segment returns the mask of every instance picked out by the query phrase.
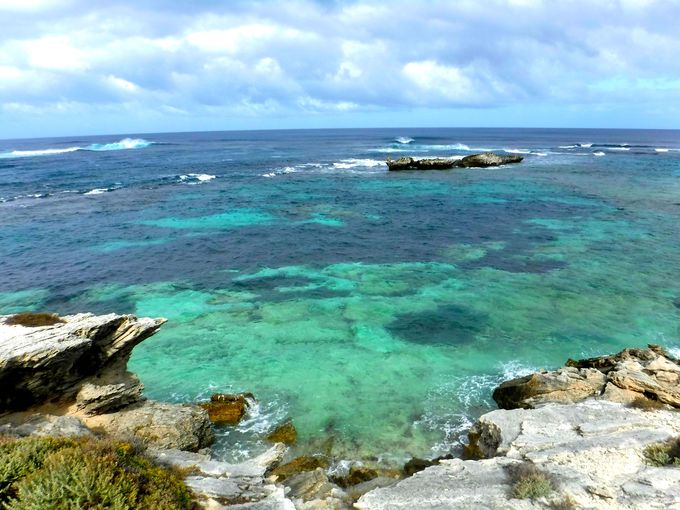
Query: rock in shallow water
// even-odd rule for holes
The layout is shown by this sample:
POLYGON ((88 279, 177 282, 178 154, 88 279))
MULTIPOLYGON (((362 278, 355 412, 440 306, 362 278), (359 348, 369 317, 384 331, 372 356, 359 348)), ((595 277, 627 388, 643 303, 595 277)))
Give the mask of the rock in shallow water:
POLYGON ((650 401, 680 408, 680 364, 657 346, 651 345, 645 349, 626 349, 615 355, 575 361, 569 359, 567 366, 552 372, 548 371, 537 373, 505 382, 494 390, 493 398, 502 409, 531 408, 550 402, 577 402, 593 396, 626 403, 650 401))
POLYGON ((390 171, 409 170, 441 170, 455 168, 467 168, 476 167, 483 168, 518 163, 523 160, 523 156, 513 155, 501 155, 490 153, 475 154, 461 158, 430 158, 416 159, 412 157, 402 157, 396 160, 388 159, 386 162, 390 171))
POLYGON ((252 398, 252 394, 223 394, 220 393, 211 395, 211 401, 206 403, 201 403, 198 405, 207 411, 211 422, 217 425, 234 425, 238 424, 245 414, 249 404, 247 399, 252 398))

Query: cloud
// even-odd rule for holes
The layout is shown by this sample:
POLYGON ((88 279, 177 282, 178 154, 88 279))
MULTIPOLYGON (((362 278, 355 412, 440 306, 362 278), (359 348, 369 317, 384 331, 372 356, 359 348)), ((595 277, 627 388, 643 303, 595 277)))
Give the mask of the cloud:
POLYGON ((547 2, 538 0, 445 1, 441 0, 244 2, 173 2, 166 0, 104 2, 100 0, 0 0, 0 21, 7 29, 0 33, 0 103, 14 122, 28 122, 34 112, 93 115, 106 111, 134 111, 137 118, 240 116, 275 118, 310 115, 403 112, 420 108, 465 108, 488 109, 546 106, 571 108, 616 107, 634 103, 638 115, 662 110, 663 103, 678 97, 680 38, 675 27, 680 0, 640 0, 547 2))

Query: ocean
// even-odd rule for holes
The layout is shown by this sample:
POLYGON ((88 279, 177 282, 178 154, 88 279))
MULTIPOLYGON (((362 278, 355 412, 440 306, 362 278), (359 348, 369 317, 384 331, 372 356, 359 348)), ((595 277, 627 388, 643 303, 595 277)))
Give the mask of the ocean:
POLYGON ((654 342, 680 353, 680 131, 505 129, 416 129, 410 128, 148 134, 0 141, 0 314, 26 310, 135 314, 169 318, 159 333, 136 348, 129 366, 145 384, 147 397, 174 402, 196 402, 215 392, 253 392, 258 401, 240 426, 219 429, 215 453, 226 460, 238 460, 266 449, 266 434, 289 416, 299 431, 298 452, 330 452, 335 459, 365 459, 396 465, 412 456, 432 457, 456 450, 474 418, 494 407, 490 391, 504 379, 565 363, 567 358, 593 356, 654 342), (521 164, 497 168, 418 172, 387 172, 385 157, 463 156, 488 150, 525 155, 521 164))

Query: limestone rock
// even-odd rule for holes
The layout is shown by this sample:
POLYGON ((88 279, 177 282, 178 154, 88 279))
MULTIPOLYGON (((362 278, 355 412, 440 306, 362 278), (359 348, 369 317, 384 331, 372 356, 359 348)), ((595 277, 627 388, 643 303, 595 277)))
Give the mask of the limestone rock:
POLYGON ((300 456, 285 464, 280 465, 272 470, 271 474, 280 480, 284 480, 292 476, 302 472, 315 470, 317 468, 327 468, 329 463, 325 458, 309 456, 300 456))
POLYGON ((542 372, 504 382, 494 390, 493 397, 501 409, 528 408, 550 402, 559 402, 563 403, 576 402, 592 396, 596 396, 601 394, 606 383, 606 376, 601 372, 592 368, 579 369, 571 367, 566 367, 553 372, 542 372))
POLYGON ((521 162, 524 157, 516 155, 500 155, 492 153, 483 153, 471 155, 462 158, 430 158, 416 159, 408 156, 393 160, 388 158, 386 162, 390 171, 409 170, 440 170, 453 168, 486 167, 496 166, 521 162))
POLYGON ((79 314, 63 317, 61 322, 39 327, 30 327, 6 324, 11 316, 0 317, 0 413, 20 410, 48 402, 72 400, 80 389, 83 379, 107 373, 123 373, 132 350, 136 345, 156 332, 166 319, 137 318, 131 315, 105 315, 79 314))
POLYGON ((415 159, 411 157, 402 157, 396 160, 388 159, 386 162, 390 171, 405 170, 436 170, 449 169, 457 166, 458 159, 450 158, 433 158, 415 159))
POLYGON ((208 412, 211 421, 217 425, 233 425, 238 424, 245 414, 248 406, 249 406, 247 398, 253 396, 249 394, 218 394, 211 395, 211 401, 206 403, 200 403, 199 405, 208 412))
POLYGON ((680 414, 672 411, 647 412, 604 400, 591 398, 576 404, 547 404, 535 409, 496 410, 482 416, 474 428, 476 432, 474 439, 484 443, 475 445, 476 450, 485 452, 490 458, 478 461, 444 460, 390 487, 370 491, 359 499, 355 508, 370 510, 418 508, 423 509, 544 509, 560 507, 612 510, 625 509, 680 508, 680 469, 652 467, 646 464, 642 453, 646 445, 680 436, 680 414), (538 469, 557 481, 557 490, 548 497, 535 500, 511 499, 512 484, 508 476, 509 467, 530 461, 538 469))
POLYGON ((214 460, 207 455, 174 449, 165 449, 151 448, 146 452, 159 463, 163 465, 187 470, 203 476, 237 478, 243 479, 247 478, 256 479, 262 478, 270 467, 281 460, 286 450, 285 444, 277 444, 259 456, 243 462, 235 464, 214 460))
POLYGON ((459 166, 466 167, 490 167, 508 164, 518 163, 522 161, 523 157, 515 154, 509 155, 500 155, 490 152, 485 153, 466 156, 460 160, 459 166))
POLYGON ((87 414, 98 414, 113 411, 142 400, 143 386, 135 374, 128 372, 112 377, 109 373, 101 377, 94 377, 82 384, 80 389, 76 396, 76 409, 87 414))
POLYGON ((297 440, 297 431, 294 426, 292 420, 288 419, 282 424, 275 428, 271 433, 267 435, 267 440, 271 442, 279 443, 283 443, 289 445, 294 444, 297 440))
POLYGON ((505 409, 522 408, 531 408, 551 402, 577 402, 592 396, 597 396, 619 402, 631 403, 649 401, 680 408, 680 364, 658 346, 651 345, 645 349, 626 349, 614 355, 580 360, 568 360, 566 366, 553 372, 542 372, 504 382, 493 392, 493 397, 500 407, 505 409))
POLYGON ((23 437, 32 435, 41 436, 74 437, 80 437, 92 435, 92 431, 76 416, 59 416, 43 414, 34 414, 27 417, 21 417, 21 420, 14 423, 8 419, 4 424, 0 425, 0 434, 5 434, 19 436, 23 437))
POLYGON ((196 405, 182 405, 151 401, 145 401, 125 408, 116 412, 91 417, 86 419, 86 423, 92 428, 99 428, 111 435, 122 438, 129 438, 137 440, 150 447, 196 451, 211 444, 215 438, 207 413, 196 405))

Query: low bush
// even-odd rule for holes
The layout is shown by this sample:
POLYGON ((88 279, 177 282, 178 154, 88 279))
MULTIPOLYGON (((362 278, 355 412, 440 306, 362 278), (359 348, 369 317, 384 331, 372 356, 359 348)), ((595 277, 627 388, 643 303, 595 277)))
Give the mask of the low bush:
POLYGON ((549 475, 541 471, 532 463, 527 462, 522 464, 509 466, 510 476, 513 483, 512 492, 512 497, 520 499, 534 499, 542 497, 547 497, 555 491, 555 483, 549 475))
POLYGON ((0 442, 0 506, 7 510, 70 510, 77 509, 104 510, 142 510, 151 509, 186 510, 191 507, 190 493, 184 484, 180 472, 159 467, 146 458, 136 447, 127 443, 90 439, 28 438, 18 439, 2 438, 0 442))
POLYGON ((8 325, 19 325, 27 327, 37 327, 53 325, 66 322, 56 314, 41 312, 24 312, 15 314, 7 318, 5 322, 8 325))
POLYGON ((671 466, 680 467, 680 437, 661 443, 656 443, 648 445, 643 452, 644 458, 649 465, 660 467, 671 466))

